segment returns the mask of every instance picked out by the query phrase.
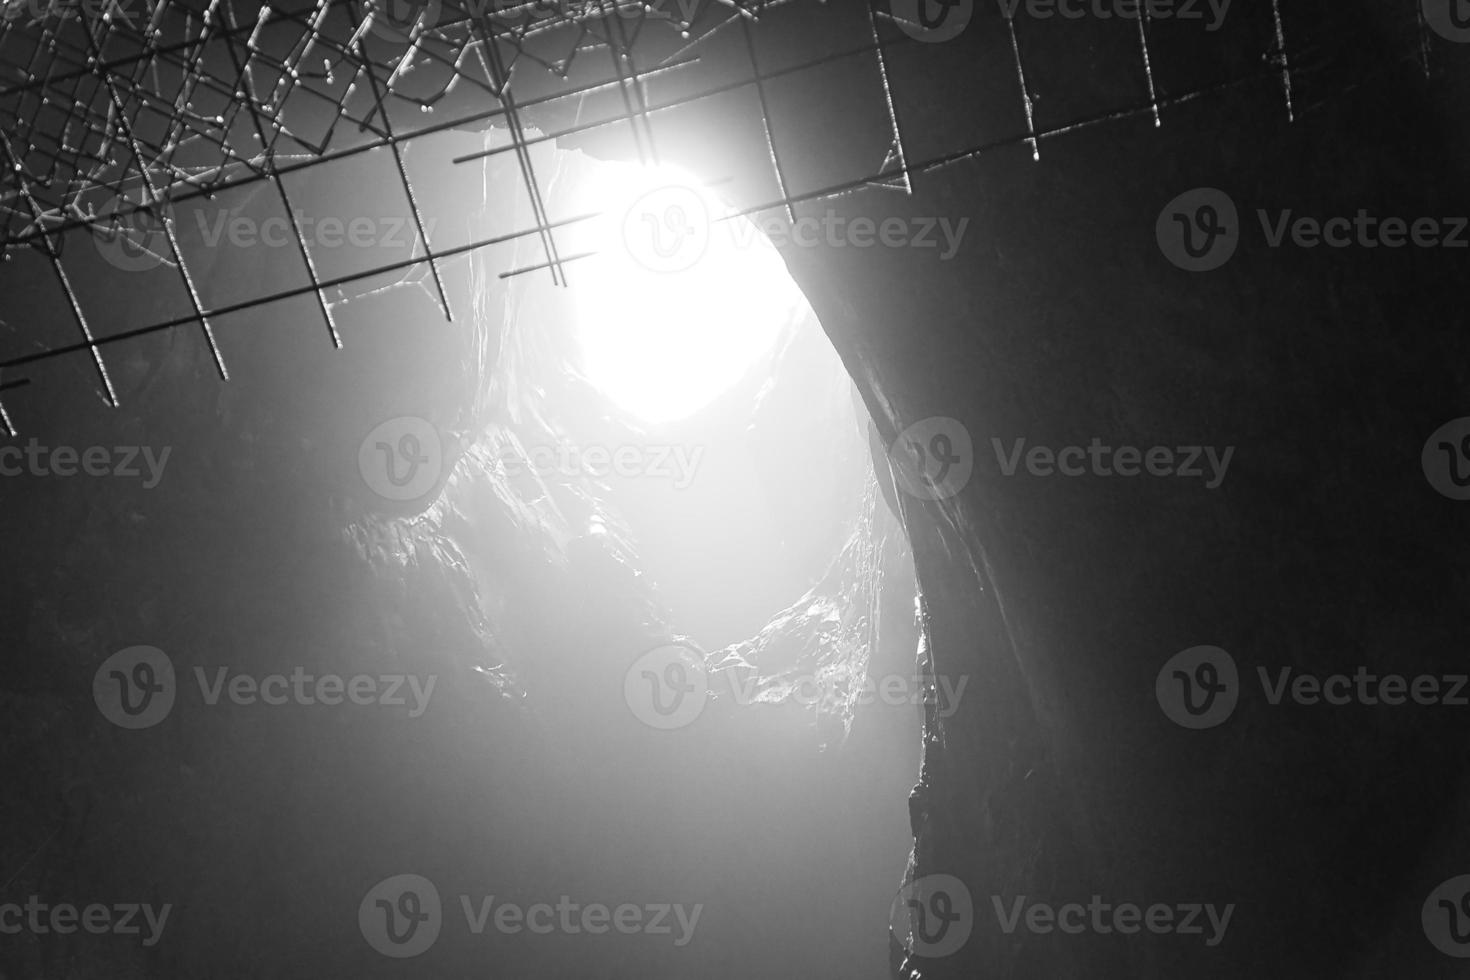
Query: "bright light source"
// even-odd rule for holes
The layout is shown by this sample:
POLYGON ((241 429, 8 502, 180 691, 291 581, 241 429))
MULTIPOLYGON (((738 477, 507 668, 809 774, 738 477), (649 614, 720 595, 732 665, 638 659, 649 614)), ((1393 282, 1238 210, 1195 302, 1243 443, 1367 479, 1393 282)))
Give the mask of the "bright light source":
POLYGON ((585 188, 584 206, 606 216, 598 224, 597 258, 572 264, 568 273, 577 301, 580 335, 589 379, 626 410, 648 422, 668 422, 691 415, 739 380, 808 304, 775 249, 752 221, 744 217, 720 221, 732 211, 689 175, 673 169, 604 164, 585 188))

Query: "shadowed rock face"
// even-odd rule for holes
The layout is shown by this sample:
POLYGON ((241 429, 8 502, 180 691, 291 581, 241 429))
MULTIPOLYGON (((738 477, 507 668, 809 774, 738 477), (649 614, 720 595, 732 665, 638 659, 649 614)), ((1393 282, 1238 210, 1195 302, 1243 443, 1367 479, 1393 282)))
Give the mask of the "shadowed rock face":
MULTIPOLYGON (((898 975, 927 977, 1372 976, 1394 963, 1416 976, 1449 975, 1456 963, 1426 942, 1419 911, 1435 886, 1466 870, 1464 708, 1407 705, 1270 703, 1282 676, 1464 674, 1465 511, 1427 482, 1420 455, 1432 432, 1465 413, 1466 341, 1460 299, 1467 251, 1438 247, 1311 247, 1273 236, 1300 217, 1439 218, 1467 213, 1454 95, 1464 92, 1467 51, 1418 23, 1415 11, 1282 3, 1283 59, 1270 4, 1236 5, 1222 31, 1152 24, 1158 127, 1130 32, 1118 22, 1016 22, 1038 132, 1140 106, 1145 110, 1042 139, 1034 160, 1002 20, 984 9, 956 41, 896 49, 889 64, 911 164, 976 142, 990 151, 915 178, 912 197, 869 190, 814 206, 852 218, 969 218, 962 250, 950 262, 917 248, 786 248, 785 256, 873 409, 885 439, 931 415, 958 419, 974 442, 974 476, 946 503, 901 498, 915 550, 936 671, 971 675, 974 695, 926 732, 923 774, 911 798, 917 875, 957 875, 973 899, 973 934, 957 953, 936 961, 894 953, 898 975), (1217 946, 1202 910, 1200 935, 1070 934, 1001 928, 1024 902, 1235 906, 1217 946), (1225 649, 1239 670, 1239 703, 1223 725, 1192 731, 1169 719, 1154 688, 1166 660, 1200 644, 1225 649), (1238 210, 1234 256, 1214 271, 1186 271, 1168 258, 1155 232, 1173 199, 1196 187, 1222 190, 1238 210), (1108 457, 1081 476, 1038 475, 1010 461, 1021 450, 1102 444, 1198 454, 1201 476, 1119 476, 1108 457)), ((815 185, 815 150, 789 152, 795 193, 815 185)), ((803 103, 837 105, 860 82, 855 69, 803 103)), ((809 125, 861 157, 864 131, 827 129, 816 115, 809 125)), ((1174 208, 1203 236, 1198 200, 1174 208)))
POLYGON ((980 692, 926 744, 925 777, 916 791, 917 872, 959 875, 976 899, 977 933, 958 955, 921 971, 927 977, 1374 975, 1393 962, 1418 975, 1447 975, 1452 964, 1423 941, 1417 913, 1432 888, 1465 869, 1463 708, 1269 705, 1256 672, 1445 674, 1464 673, 1462 509, 1428 486, 1419 459, 1427 437, 1464 411, 1466 343, 1458 294, 1465 250, 1270 247, 1257 214, 1462 216, 1461 144, 1442 129, 1456 50, 1443 50, 1431 84, 1403 47, 1354 20, 1363 38, 1340 38, 1345 12, 1313 19, 1291 4, 1288 36, 1301 38, 1305 69, 1294 77, 1295 123, 1288 120, 1280 86, 1268 77, 1163 113, 1161 129, 1143 116, 1043 141, 1039 163, 1017 146, 920 180, 910 210, 974 218, 965 253, 950 265, 849 251, 795 266, 841 350, 872 371, 899 428, 929 414, 961 419, 975 439, 975 477, 951 508, 908 506, 938 670, 975 670, 980 692), (1085 902, 1096 893, 1115 903, 1236 903, 1233 923, 1217 949, 1193 938, 999 934, 990 898, 1085 902), (1216 490, 1185 478, 1006 477, 990 440, 1031 445, 1234 446, 1229 473, 1216 490), (1189 731, 1168 722, 1154 697, 1155 676, 1172 654, 1203 643, 1225 648, 1240 666, 1243 694, 1233 717, 1213 730, 1189 731), (1239 206, 1241 246, 1216 272, 1185 273, 1160 256, 1153 223, 1174 195, 1199 186, 1222 188, 1239 206))
MULTIPOLYGON (((921 643, 940 675, 970 680, 952 715, 927 719, 921 777, 910 798, 915 876, 954 875, 969 891, 970 936, 950 957, 926 960, 892 943, 893 974, 908 977, 1170 977, 1454 975, 1420 928, 1420 906, 1440 882, 1467 871, 1464 707, 1272 704, 1259 674, 1463 674, 1464 506, 1434 490, 1420 466, 1426 438, 1464 411, 1467 341, 1460 312, 1465 250, 1270 245, 1281 217, 1468 215, 1457 113, 1470 51, 1428 34, 1427 58, 1412 4, 1393 14, 1281 0, 1291 84, 1289 110, 1271 5, 1238 3, 1215 33, 1182 23, 1150 25, 1157 127, 1132 23, 1017 19, 1016 38, 1032 96, 1028 123, 1008 28, 986 4, 954 41, 895 45, 888 66, 909 164, 989 148, 914 178, 911 196, 873 188, 805 207, 818 216, 969 220, 960 249, 789 247, 784 254, 875 416, 883 444, 926 417, 954 418, 973 443, 972 474, 958 494, 938 503, 896 492, 924 595, 921 643), (1205 644, 1227 650, 1239 672, 1239 702, 1223 724, 1190 731, 1163 711, 1155 683, 1174 654, 1205 644), (1025 924, 1032 905, 1092 904, 1233 907, 1219 944, 1204 913, 1198 935, 1104 934, 1091 923, 1076 936, 1025 924), (1220 268, 1192 273, 1170 261, 1156 233, 1177 212, 1201 234, 1206 212, 1170 202, 1198 187, 1219 188, 1237 208, 1238 248, 1220 268), (1201 450, 1201 476, 1106 476, 1089 455, 1083 476, 1033 474, 1027 451, 1093 445, 1201 450), (1036 160, 1028 135, 1090 123, 1040 140, 1036 160)), ((694 753, 708 768, 734 774, 697 799, 676 798, 666 777, 689 760, 664 746, 632 780, 619 765, 647 747, 630 731, 528 739, 535 726, 494 699, 460 695, 428 736, 376 722, 334 727, 188 716, 137 753, 76 720, 67 738, 27 735, 33 774, 68 773, 62 786, 18 805, 37 845, 52 825, 69 849, 44 872, 64 879, 113 842, 92 830, 100 818, 223 854, 192 910, 219 931, 221 957, 254 956, 239 917, 277 921, 303 976, 358 946, 348 910, 364 890, 343 867, 451 877, 490 854, 507 892, 544 890, 539 857, 620 853, 597 884, 685 889, 657 900, 696 901, 707 879, 658 869, 782 865, 782 829, 809 795, 868 800, 861 766, 832 771, 765 732, 754 748, 711 738, 694 753), (655 848, 631 825, 653 812, 681 831, 655 848), (588 786, 633 806, 613 814, 582 812, 588 786), (513 848, 493 843, 497 827, 545 828, 513 848), (300 872, 256 878, 267 856, 300 872), (303 893, 334 911, 299 915, 303 893), (743 787, 769 794, 753 812, 743 787), (105 779, 128 772, 131 796, 105 779)), ((241 662, 263 644, 287 664, 360 645, 321 669, 439 671, 484 640, 452 584, 413 580, 462 559, 440 555, 405 573, 418 620, 362 616, 390 603, 391 585, 348 576, 353 557, 330 536, 314 449, 259 446, 258 436, 334 415, 356 385, 307 383, 348 350, 305 355, 272 384, 218 390, 206 367, 170 376, 207 414, 165 422, 184 476, 232 503, 225 534, 209 497, 109 498, 110 514, 137 538, 82 522, 102 505, 78 492, 46 504, 77 519, 65 583, 29 569, 27 587, 118 610, 91 624, 97 646, 125 634, 162 645, 208 644, 198 662, 241 662), (272 553, 240 555, 238 534, 263 528, 283 540, 272 553), (215 428, 256 442, 234 456, 215 428), (372 655, 416 647, 410 661, 372 655), (76 573, 104 553, 109 569, 76 573)), ((872 62, 769 86, 788 190, 799 195, 880 166, 890 147, 872 62)), ((671 119, 661 151, 753 206, 776 198, 760 126, 715 102, 671 119)), ((44 625, 34 608, 23 616, 36 657, 9 689, 54 710, 87 666, 57 658, 89 611, 62 607, 44 625)), ((791 63, 864 38, 823 5, 773 12, 760 30, 761 57, 791 63)), ((417 337, 392 411, 431 414, 458 396, 429 382, 468 358, 449 333, 417 337)), ((149 845, 111 857, 110 881, 191 879, 199 872, 149 845)), ((607 642, 589 619, 551 625, 547 651, 607 642)), ((508 946, 493 953, 533 974, 586 965, 576 950, 545 960, 508 946)), ((657 975, 667 961, 645 952, 608 968, 614 976, 657 975)), ((198 947, 149 961, 157 976, 193 967, 198 947)), ((541 576, 526 591, 563 586, 559 571, 518 555, 541 576)), ((595 154, 627 157, 626 147, 598 135, 579 142, 595 154)), ((694 68, 717 85, 731 65, 716 53, 694 68)), ((728 897, 761 893, 761 883, 733 873, 728 897)), ((741 975, 740 945, 720 933, 730 975, 741 975)), ((484 948, 464 942, 456 963, 483 965, 484 948)), ((548 132, 567 122, 545 111, 528 115, 548 132)), ((821 859, 841 867, 847 849, 835 839, 821 859)), ((819 944, 848 923, 812 926, 819 944)), ((781 913, 802 915, 801 904, 782 891, 781 913)), ((391 966, 364 953, 363 972, 391 966)))

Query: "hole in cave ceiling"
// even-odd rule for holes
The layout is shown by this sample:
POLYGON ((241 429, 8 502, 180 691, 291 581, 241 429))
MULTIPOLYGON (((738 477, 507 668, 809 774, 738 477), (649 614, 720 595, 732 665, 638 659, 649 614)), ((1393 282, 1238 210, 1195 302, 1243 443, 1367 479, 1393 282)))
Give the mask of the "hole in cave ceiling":
MULTIPOLYGON (((601 161, 576 151, 549 148, 536 156, 537 172, 548 174, 546 209, 552 221, 597 211, 598 218, 573 225, 557 240, 562 256, 589 256, 566 263, 566 289, 546 275, 513 276, 504 287, 507 321, 495 383, 509 416, 536 420, 543 437, 526 437, 526 425, 497 453, 518 493, 533 496, 573 479, 587 494, 567 509, 568 554, 609 551, 647 582, 672 631, 703 649, 710 663, 738 663, 778 686, 783 673, 837 675, 836 689, 856 695, 878 643, 884 571, 912 604, 912 560, 874 475, 868 414, 835 350, 776 249, 751 220, 734 217, 717 192, 680 170, 601 161)), ((819 728, 850 727, 856 705, 845 695, 817 712, 819 728)), ((514 268, 537 262, 536 246, 529 242, 514 268)))

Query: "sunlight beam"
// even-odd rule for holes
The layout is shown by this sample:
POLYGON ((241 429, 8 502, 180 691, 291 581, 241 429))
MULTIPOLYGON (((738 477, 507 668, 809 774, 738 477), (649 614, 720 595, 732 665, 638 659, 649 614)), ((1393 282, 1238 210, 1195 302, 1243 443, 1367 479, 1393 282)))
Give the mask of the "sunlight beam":
POLYGON ((808 306, 775 248, 749 217, 725 218, 733 211, 691 176, 673 168, 604 164, 583 188, 589 206, 605 215, 598 223, 598 256, 581 266, 571 285, 576 297, 579 334, 588 378, 617 404, 647 423, 671 422, 694 414, 738 381, 808 306))

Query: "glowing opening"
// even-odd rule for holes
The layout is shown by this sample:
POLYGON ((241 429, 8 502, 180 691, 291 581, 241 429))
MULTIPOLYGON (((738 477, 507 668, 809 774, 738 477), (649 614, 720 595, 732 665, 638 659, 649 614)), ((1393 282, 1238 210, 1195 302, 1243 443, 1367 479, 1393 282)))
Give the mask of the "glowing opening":
POLYGON ((773 245, 748 217, 728 217, 733 211, 691 176, 674 168, 608 164, 600 167, 582 189, 584 207, 604 215, 595 225, 597 257, 574 264, 569 281, 576 296, 580 340, 588 378, 622 408, 649 423, 669 422, 692 415, 738 381, 808 306, 773 245))

